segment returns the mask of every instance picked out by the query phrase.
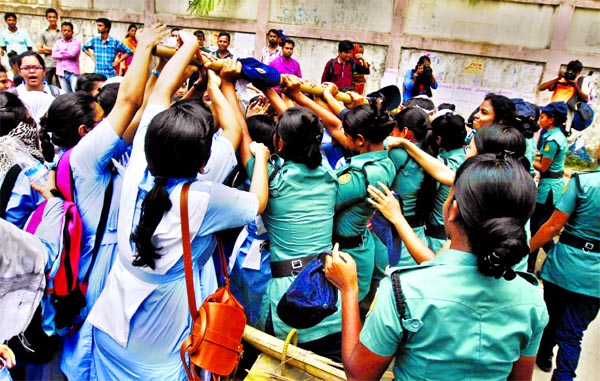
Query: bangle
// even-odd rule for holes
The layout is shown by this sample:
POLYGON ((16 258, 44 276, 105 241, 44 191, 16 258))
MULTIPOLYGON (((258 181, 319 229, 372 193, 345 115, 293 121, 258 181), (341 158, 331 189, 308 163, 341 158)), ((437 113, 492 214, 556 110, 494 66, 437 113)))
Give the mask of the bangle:
POLYGON ((159 77, 160 73, 160 72, 155 69, 153 69, 151 73, 157 77, 159 77))

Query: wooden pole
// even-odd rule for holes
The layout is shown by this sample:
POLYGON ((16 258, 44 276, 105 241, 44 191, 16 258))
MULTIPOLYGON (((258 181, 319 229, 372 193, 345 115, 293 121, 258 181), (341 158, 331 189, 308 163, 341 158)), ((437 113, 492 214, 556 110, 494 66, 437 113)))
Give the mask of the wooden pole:
MULTIPOLYGON (((166 59, 169 59, 175 54, 176 50, 175 48, 159 45, 154 48, 153 53, 155 56, 166 59)), ((317 96, 322 97, 324 90, 324 87, 312 84, 304 83, 300 87, 302 92, 308 93, 317 96)), ((352 102, 352 98, 347 94, 343 92, 338 92, 335 97, 338 100, 348 104, 352 102)), ((198 66, 202 66, 209 61, 207 60, 199 61, 197 57, 192 58, 191 63, 198 66)), ((212 63, 212 67, 216 69, 220 69, 223 64, 223 60, 218 60, 212 63)))
MULTIPOLYGON (((287 349, 287 355, 286 364, 287 364, 325 381, 346 381, 344 371, 333 366, 341 367, 341 364, 335 362, 328 358, 317 355, 312 352, 304 350, 290 344, 287 349)), ((259 350, 268 355, 275 358, 281 358, 284 345, 284 341, 249 326, 247 324, 243 335, 243 339, 259 350)))

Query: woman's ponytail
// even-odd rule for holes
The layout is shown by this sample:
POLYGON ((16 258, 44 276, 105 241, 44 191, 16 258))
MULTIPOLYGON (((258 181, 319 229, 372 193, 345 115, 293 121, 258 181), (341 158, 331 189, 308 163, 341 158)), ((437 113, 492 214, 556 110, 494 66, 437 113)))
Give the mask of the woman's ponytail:
POLYGON ((524 228, 518 219, 509 217, 487 219, 481 226, 477 228, 478 232, 470 236, 470 241, 473 252, 477 253, 478 257, 478 268, 481 273, 488 276, 492 276, 498 279, 502 277, 507 280, 512 280, 515 276, 515 272, 511 269, 528 254, 529 249, 524 228))
POLYGON ((154 186, 146 196, 143 201, 141 215, 139 224, 131 235, 131 240, 135 243, 136 251, 133 263, 134 266, 144 267, 146 266, 155 269, 155 264, 154 260, 160 258, 160 255, 156 252, 162 248, 153 246, 151 239, 165 212, 171 209, 172 205, 168 193, 165 188, 167 181, 166 177, 155 176, 154 186))

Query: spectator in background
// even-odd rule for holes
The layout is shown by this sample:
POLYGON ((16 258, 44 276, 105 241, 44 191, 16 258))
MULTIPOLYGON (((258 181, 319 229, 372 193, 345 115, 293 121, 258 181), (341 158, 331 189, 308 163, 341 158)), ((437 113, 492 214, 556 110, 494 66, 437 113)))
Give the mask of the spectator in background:
POLYGON ((226 32, 220 32, 218 36, 217 44, 219 49, 212 54, 221 59, 229 58, 233 58, 233 55, 228 49, 230 45, 230 34, 226 32))
POLYGON ((80 72, 79 59, 81 51, 81 44, 77 39, 73 38, 73 24, 70 22, 63 22, 61 26, 62 39, 60 39, 55 43, 51 54, 56 61, 56 72, 62 89, 68 93, 76 90, 76 86, 80 72))
POLYGON ((98 90, 104 83, 107 79, 105 75, 93 73, 85 73, 80 75, 77 81, 75 91, 84 91, 89 93, 94 96, 98 95, 98 90))
POLYGON ((17 18, 16 14, 12 12, 5 13, 4 19, 8 27, 0 33, 0 55, 3 55, 7 52, 13 51, 18 54, 21 54, 29 50, 30 52, 32 49, 32 43, 28 33, 23 29, 17 27, 17 18))
POLYGON ((432 98, 432 93, 431 89, 437 89, 438 85, 431 66, 431 61, 429 57, 423 54, 419 59, 414 69, 408 70, 405 75, 404 82, 403 100, 406 101, 415 96, 424 94, 432 98))
MULTIPOLYGON (((130 24, 128 27, 127 36, 123 39, 122 43, 134 53, 137 46, 136 33, 138 28, 136 24, 130 24)), ((122 63, 121 68, 120 75, 124 76, 133 58, 133 54, 130 54, 122 63)), ((119 53, 119 56, 123 53, 119 53)))
POLYGON ((295 42, 291 39, 287 39, 283 45, 282 51, 282 55, 274 59, 269 65, 275 68, 282 74, 292 74, 300 78, 302 78, 301 68, 299 62, 292 58, 295 46, 295 42))
POLYGON ((551 99, 551 102, 562 102, 567 103, 575 94, 586 103, 589 99, 589 92, 586 92, 582 87, 580 76, 583 69, 582 63, 578 60, 568 62, 566 71, 559 70, 557 77, 549 81, 542 83, 539 87, 539 91, 549 90, 553 92, 551 99))
POLYGON ((19 55, 14 51, 10 51, 8 54, 10 69, 7 73, 9 78, 13 83, 13 88, 19 85, 23 82, 23 78, 19 72, 19 55))
POLYGON ((274 29, 270 29, 267 34, 267 44, 262 50, 260 60, 263 63, 268 65, 277 58, 282 55, 282 49, 283 45, 281 46, 278 44, 279 34, 278 30, 274 29))
POLYGON ((2 65, 0 63, 0 92, 6 90, 10 89, 13 85, 11 80, 9 80, 6 68, 2 65))
POLYGON ((122 61, 132 54, 132 51, 121 42, 109 36, 110 30, 112 25, 111 21, 105 18, 99 18, 96 20, 97 26, 97 30, 100 36, 95 37, 83 45, 82 51, 94 61, 95 65, 95 73, 105 75, 108 79, 117 75, 116 69, 122 61), (117 59, 117 53, 123 54, 117 59))
POLYGON ((591 81, 586 79, 581 73, 583 69, 583 64, 578 60, 573 60, 568 63, 565 71, 559 70, 557 77, 549 81, 542 83, 539 87, 539 91, 552 91, 551 102, 562 102, 566 103, 568 107, 567 112, 567 118, 564 129, 570 137, 569 141, 573 141, 580 133, 570 136, 572 131, 571 126, 574 115, 575 108, 577 101, 589 102, 592 85, 591 81))
POLYGON ((281 48, 283 46, 283 42, 288 39, 288 37, 281 28, 276 32, 278 32, 278 36, 277 41, 278 44, 281 48))
MULTIPOLYGON (((193 32, 194 36, 196 36, 200 50, 205 53, 209 54, 213 53, 208 49, 204 47, 205 41, 205 35, 203 31, 201 30, 195 30, 197 31, 193 32)), ((198 80, 199 79, 201 74, 199 70, 191 74, 187 82, 187 90, 190 90, 198 80)))
POLYGON ((204 46, 205 42, 205 35, 203 31, 201 30, 197 30, 193 33, 195 37, 196 36, 201 51, 207 53, 211 53, 211 51, 204 46))
POLYGON ((340 90, 352 86, 352 80, 354 73, 365 74, 369 74, 370 70, 364 61, 357 61, 354 57, 354 44, 348 40, 344 40, 338 43, 338 55, 336 58, 329 60, 325 66, 321 79, 321 82, 333 82, 340 90))
MULTIPOLYGON (((354 71, 352 79, 352 85, 357 91, 360 95, 364 95, 364 89, 366 81, 365 74, 358 71, 354 71)), ((364 50, 364 46, 361 44, 355 44, 354 49, 354 59, 362 63, 362 67, 363 66, 370 69, 370 64, 365 60, 363 56, 364 50)))
MULTIPOLYGON (((58 12, 53 8, 48 8, 45 13, 48 24, 48 28, 43 31, 40 35, 40 44, 38 47, 38 53, 43 55, 46 67, 46 73, 44 79, 47 83, 52 84, 53 78, 57 76, 56 71, 56 62, 52 55, 52 51, 55 44, 61 37, 61 32, 58 27, 58 12)), ((58 85, 58 78, 53 82, 58 85)))

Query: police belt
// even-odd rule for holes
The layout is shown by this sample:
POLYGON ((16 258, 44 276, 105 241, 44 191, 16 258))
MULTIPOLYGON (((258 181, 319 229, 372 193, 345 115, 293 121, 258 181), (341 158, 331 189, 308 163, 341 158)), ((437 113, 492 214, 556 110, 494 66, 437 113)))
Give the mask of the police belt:
POLYGON ((291 276, 297 276, 309 262, 317 256, 314 255, 280 261, 270 262, 271 276, 275 278, 291 276))
POLYGON ((564 174, 564 171, 554 172, 547 171, 545 172, 540 173, 540 178, 551 178, 555 179, 558 178, 562 178, 564 174))
POLYGON ((333 244, 338 243, 341 250, 342 249, 349 249, 357 247, 363 244, 364 240, 364 236, 362 235, 355 236, 349 237, 340 236, 335 234, 333 234, 332 239, 333 244))
POLYGON ((426 235, 433 238, 440 239, 447 239, 447 237, 444 225, 443 225, 426 224, 426 235))
MULTIPOLYGON (((413 215, 411 216, 404 216, 407 222, 413 229, 416 228, 424 226, 422 221, 418 215, 413 215)), ((392 227, 392 236, 393 238, 397 238, 400 236, 399 235, 396 229, 392 227)))
POLYGON ((567 232, 563 232, 560 237, 559 242, 572 247, 580 249, 586 252, 600 252, 600 240, 584 239, 574 235, 567 232))

